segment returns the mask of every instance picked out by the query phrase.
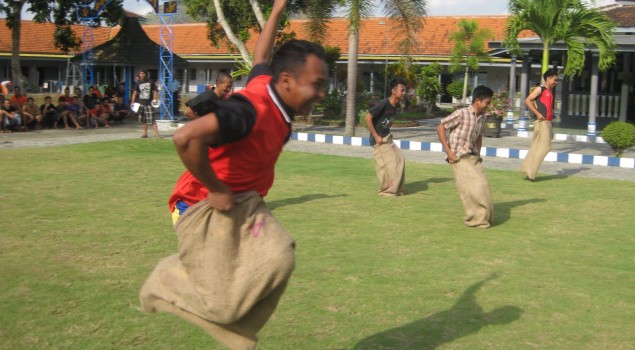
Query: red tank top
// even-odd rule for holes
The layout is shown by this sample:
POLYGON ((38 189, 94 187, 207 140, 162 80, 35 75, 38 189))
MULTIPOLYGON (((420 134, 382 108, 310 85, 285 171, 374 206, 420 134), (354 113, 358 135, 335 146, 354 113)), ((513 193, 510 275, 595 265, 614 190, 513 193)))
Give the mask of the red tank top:
POLYGON ((537 100, 536 99, 537 107, 538 111, 550 122, 553 118, 553 96, 552 91, 541 85, 541 94, 537 100))
MULTIPOLYGON (((271 75, 261 75, 252 79, 244 90, 236 92, 245 96, 252 104, 256 111, 256 121, 250 133, 243 139, 216 147, 210 148, 209 155, 210 164, 219 180, 226 184, 233 192, 238 193, 254 190, 264 197, 273 184, 275 164, 282 150, 290 135, 290 119, 286 116, 282 106, 269 86, 271 75)), ((174 191, 169 200, 169 208, 173 211, 177 201, 181 200, 191 206, 208 197, 208 190, 187 170, 176 183, 174 191)))

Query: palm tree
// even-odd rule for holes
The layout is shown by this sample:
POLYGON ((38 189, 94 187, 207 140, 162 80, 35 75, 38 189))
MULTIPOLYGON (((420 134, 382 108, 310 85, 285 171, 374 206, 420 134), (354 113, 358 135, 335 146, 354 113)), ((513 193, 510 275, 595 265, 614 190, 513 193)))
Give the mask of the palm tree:
MULTIPOLYGON (((378 0, 312 0, 307 11, 310 20, 308 26, 309 31, 316 40, 324 39, 326 32, 326 24, 338 8, 344 8, 348 22, 349 48, 348 47, 347 76, 346 121, 345 134, 351 136, 355 135, 357 79, 358 73, 357 66, 359 35, 363 20, 372 16, 373 11, 377 5, 378 0)), ((402 53, 406 54, 416 47, 416 35, 423 27, 422 18, 426 13, 427 0, 381 0, 379 2, 383 8, 384 13, 391 19, 388 24, 393 26, 400 37, 404 38, 399 44, 402 53)))
POLYGON ((531 30, 539 36, 543 43, 542 73, 546 71, 549 65, 549 49, 557 42, 564 42, 567 48, 567 60, 565 66, 564 75, 573 76, 580 74, 584 68, 585 54, 585 47, 593 45, 599 50, 599 70, 606 70, 615 62, 616 52, 616 45, 612 36, 615 24, 605 13, 587 5, 580 0, 509 0, 509 10, 511 15, 507 24, 504 44, 514 52, 519 53, 518 35, 525 30, 531 30))
POLYGON ((474 71, 478 70, 480 61, 488 62, 492 60, 485 50, 485 42, 495 37, 489 28, 479 28, 477 21, 471 20, 461 19, 458 23, 459 30, 450 34, 449 39, 455 42, 450 60, 450 71, 454 72, 465 69, 464 83, 461 103, 465 103, 467 95, 467 86, 470 70, 474 71))

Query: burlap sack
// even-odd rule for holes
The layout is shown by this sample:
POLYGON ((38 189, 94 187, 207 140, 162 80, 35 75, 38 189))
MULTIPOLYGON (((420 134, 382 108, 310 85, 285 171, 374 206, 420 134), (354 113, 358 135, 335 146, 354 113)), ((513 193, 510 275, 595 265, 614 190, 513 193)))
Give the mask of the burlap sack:
POLYGON ((405 176, 405 159, 400 149, 393 142, 392 134, 390 134, 383 138, 383 143, 380 145, 375 145, 373 151, 375 162, 376 173, 380 184, 378 194, 386 196, 398 196, 404 194, 405 176))
POLYGON ((452 164, 453 173, 458 192, 464 208, 465 214, 464 221, 465 225, 472 227, 487 228, 491 226, 493 219, 493 204, 491 192, 488 180, 483 170, 481 156, 471 155, 465 155, 458 161, 452 164))
POLYGON ((534 180, 537 173, 545 157, 551 149, 552 133, 552 127, 551 122, 545 121, 539 122, 537 119, 534 123, 534 129, 532 143, 525 158, 521 164, 521 171, 529 180, 534 180))
POLYGON ((255 191, 236 196, 236 205, 229 213, 213 210, 205 200, 188 209, 175 226, 179 242, 179 252, 164 259, 158 264, 141 289, 140 296, 142 310, 149 312, 161 311, 173 313, 201 327, 220 342, 232 349, 255 349, 257 341, 256 334, 265 324, 275 309, 294 267, 294 241, 270 212, 259 195, 255 191))

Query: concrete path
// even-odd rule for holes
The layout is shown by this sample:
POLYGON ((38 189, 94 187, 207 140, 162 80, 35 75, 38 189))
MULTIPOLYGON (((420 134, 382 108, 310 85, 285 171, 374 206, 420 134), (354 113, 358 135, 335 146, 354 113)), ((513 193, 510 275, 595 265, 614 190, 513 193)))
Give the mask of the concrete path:
MULTIPOLYGON (((83 130, 46 130, 5 134, 0 134, 0 161, 4 150, 55 146, 82 143, 140 138, 142 130, 140 124, 129 122, 109 129, 104 128, 83 130)), ((559 162, 544 162, 541 168, 541 174, 551 175, 545 179, 575 176, 623 180, 635 182, 635 169, 587 164, 575 164, 559 162)), ((356 157, 371 158, 372 152, 369 147, 310 142, 291 140, 285 149, 294 151, 356 157)), ((408 128, 393 128, 394 139, 428 143, 438 142, 435 129, 439 120, 425 120, 420 127, 408 128)), ((609 157, 612 153, 608 144, 553 140, 553 152, 575 153, 609 157)), ((484 147, 528 149, 532 139, 512 136, 505 136, 500 138, 484 138, 484 147)), ((445 154, 440 152, 403 150, 407 161, 441 164, 445 164, 445 154)), ((483 161, 486 168, 517 171, 520 167, 521 159, 485 156, 483 161)), ((317 126, 294 125, 294 135, 301 133, 336 135, 344 135, 343 128, 317 126)), ((356 131, 357 136, 367 138, 367 129, 358 127, 356 131)), ((635 158, 635 149, 629 149, 623 156, 629 158, 635 158)), ((174 129, 160 131, 164 137, 171 137, 174 129)))

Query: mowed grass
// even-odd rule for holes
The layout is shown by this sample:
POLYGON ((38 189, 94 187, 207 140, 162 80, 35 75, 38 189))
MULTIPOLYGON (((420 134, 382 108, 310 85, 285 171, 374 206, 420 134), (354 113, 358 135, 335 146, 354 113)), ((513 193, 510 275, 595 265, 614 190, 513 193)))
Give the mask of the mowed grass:
MULTIPOLYGON (((407 197, 389 198, 377 196, 373 160, 284 152, 278 164, 276 183, 266 200, 273 213, 296 239, 296 270, 274 316, 260 333, 260 349, 635 349, 635 203, 635 183, 545 175, 536 183, 524 182, 516 172, 487 170, 495 203, 495 226, 485 231, 463 227, 463 211, 448 166, 407 163, 407 197)), ((2 183, 0 197, 0 349, 223 349, 197 327, 168 314, 145 314, 138 311, 138 290, 158 260, 175 252, 177 243, 165 202, 183 168, 169 140, 133 140, 44 148, 0 151, 2 183)))

